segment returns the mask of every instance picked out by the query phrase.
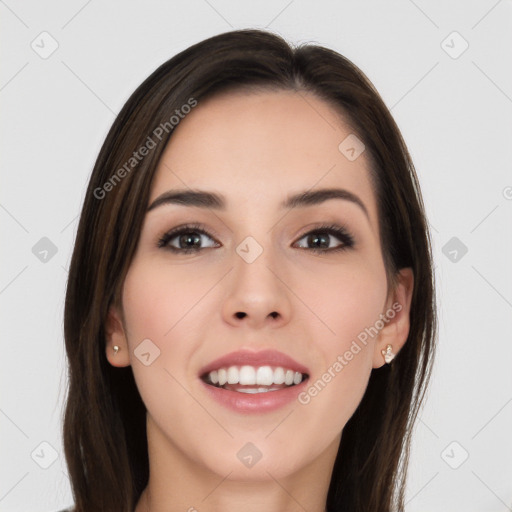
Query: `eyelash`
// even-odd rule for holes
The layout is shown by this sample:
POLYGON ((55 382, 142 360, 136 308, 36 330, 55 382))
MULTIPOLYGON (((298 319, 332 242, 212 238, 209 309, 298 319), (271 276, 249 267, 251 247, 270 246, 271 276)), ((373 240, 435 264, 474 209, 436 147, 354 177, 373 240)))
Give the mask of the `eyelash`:
MULTIPOLYGON (((343 251, 354 247, 354 239, 346 228, 333 224, 324 224, 309 231, 301 236, 299 240, 311 234, 324 234, 333 235, 340 239, 342 245, 330 249, 308 248, 300 248, 319 253, 323 253, 343 251)), ((207 248, 186 248, 182 249, 168 245, 169 241, 176 237, 177 235, 193 233, 202 234, 214 239, 206 230, 202 224, 194 223, 177 227, 167 232, 158 240, 157 247, 167 249, 174 253, 188 254, 206 249, 207 248)))

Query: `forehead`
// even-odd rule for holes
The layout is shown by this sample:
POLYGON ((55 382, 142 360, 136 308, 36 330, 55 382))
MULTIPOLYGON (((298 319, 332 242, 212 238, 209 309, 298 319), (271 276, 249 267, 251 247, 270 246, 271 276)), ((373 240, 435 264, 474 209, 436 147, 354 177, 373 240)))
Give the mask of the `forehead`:
POLYGON ((218 192, 227 198, 228 207, 249 209, 265 207, 275 209, 286 197, 294 192, 319 188, 341 187, 359 196, 366 206, 372 222, 376 222, 376 207, 368 169, 368 161, 364 152, 351 162, 338 147, 349 136, 353 137, 351 128, 331 105, 313 95, 294 91, 267 92, 233 93, 216 96, 198 104, 180 123, 173 133, 159 163, 152 185, 149 203, 161 194, 173 189, 205 189, 218 192))

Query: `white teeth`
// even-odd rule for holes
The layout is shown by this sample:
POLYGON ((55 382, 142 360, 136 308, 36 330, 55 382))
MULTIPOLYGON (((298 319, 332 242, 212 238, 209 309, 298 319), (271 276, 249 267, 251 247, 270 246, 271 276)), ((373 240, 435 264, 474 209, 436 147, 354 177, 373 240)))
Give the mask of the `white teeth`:
POLYGON ((283 368, 281 367, 276 367, 274 371, 273 378, 273 382, 276 384, 283 384, 285 381, 285 373, 283 368))
MULTIPOLYGON (((302 373, 280 367, 274 367, 268 366, 254 367, 249 365, 245 365, 240 367, 235 366, 231 366, 227 368, 220 368, 209 373, 209 380, 212 384, 222 386, 226 384, 255 385, 266 386, 286 384, 287 386, 296 385, 303 381, 302 373)), ((252 390, 256 388, 252 388, 242 391, 247 393, 257 392, 252 390)), ((260 390, 268 391, 268 388, 258 388, 260 390)))
POLYGON ((239 372, 237 368, 235 367, 229 367, 227 371, 227 383, 230 384, 238 384, 239 382, 239 372))
POLYGON ((242 385, 252 385, 256 384, 256 370, 251 366, 242 366, 239 373, 239 383, 242 385))
POLYGON ((265 392, 273 391, 281 389, 282 388, 265 388, 261 387, 259 388, 251 388, 241 389, 243 388, 238 389, 238 393, 239 392, 254 394, 265 392))
MULTIPOLYGON (((218 370, 218 382, 219 386, 223 386, 227 381, 227 373, 225 369, 222 368, 218 370)), ((211 371, 210 373, 210 380, 211 378, 211 371)))
POLYGON ((272 384, 273 378, 273 372, 270 366, 261 366, 263 367, 259 367, 256 373, 256 383, 259 385, 265 385, 267 386, 272 384))

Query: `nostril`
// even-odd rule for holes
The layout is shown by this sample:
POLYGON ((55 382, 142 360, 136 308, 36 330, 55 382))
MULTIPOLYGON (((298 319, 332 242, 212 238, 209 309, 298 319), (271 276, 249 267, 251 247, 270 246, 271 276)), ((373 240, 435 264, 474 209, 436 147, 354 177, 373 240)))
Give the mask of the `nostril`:
POLYGON ((236 315, 237 318, 242 318, 246 316, 246 313, 242 312, 237 312, 236 315))

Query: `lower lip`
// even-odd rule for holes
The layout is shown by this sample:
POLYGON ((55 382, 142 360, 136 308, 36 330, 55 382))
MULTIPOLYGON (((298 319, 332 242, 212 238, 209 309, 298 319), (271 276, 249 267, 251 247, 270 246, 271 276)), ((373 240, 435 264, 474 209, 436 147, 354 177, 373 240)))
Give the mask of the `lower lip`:
POLYGON ((309 378, 307 378, 298 384, 278 390, 252 394, 228 390, 210 385, 200 379, 201 383, 206 389, 210 396, 222 405, 237 412, 244 413, 261 413, 274 411, 296 400, 299 393, 305 389, 309 378))

